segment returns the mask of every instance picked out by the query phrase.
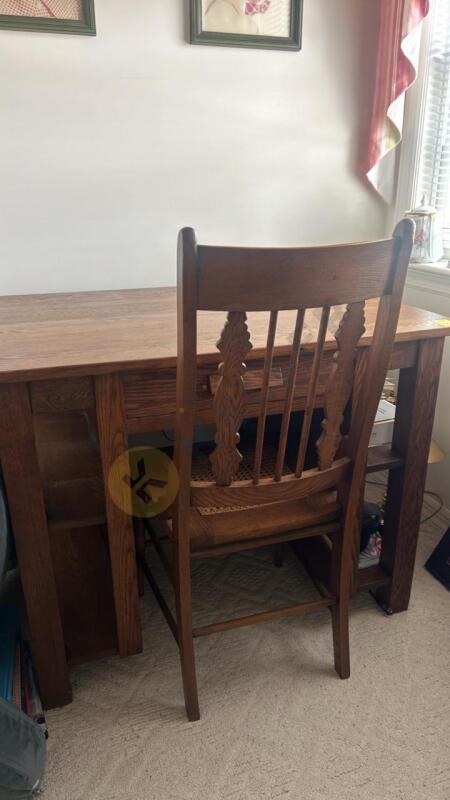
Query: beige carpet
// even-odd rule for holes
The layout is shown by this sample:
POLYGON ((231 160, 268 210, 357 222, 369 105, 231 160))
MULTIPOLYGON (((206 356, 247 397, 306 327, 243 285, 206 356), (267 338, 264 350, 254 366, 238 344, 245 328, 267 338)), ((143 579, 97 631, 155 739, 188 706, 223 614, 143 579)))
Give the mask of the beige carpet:
MULTIPOLYGON (((43 800, 326 800, 447 800, 450 796, 450 674, 450 595, 421 566, 449 523, 442 514, 422 528, 412 600, 409 612, 387 618, 366 594, 354 601, 351 616, 352 677, 341 682, 333 671, 329 613, 325 611, 303 618, 291 618, 200 639, 196 646, 202 721, 189 725, 184 715, 177 649, 150 593, 143 599, 144 654, 128 659, 112 658, 80 667, 73 674, 74 704, 49 713, 49 757, 43 800)), ((261 552, 202 563, 195 570, 196 620, 203 622, 231 613, 241 613, 316 595, 292 554, 281 571, 273 568, 269 553, 261 552)))

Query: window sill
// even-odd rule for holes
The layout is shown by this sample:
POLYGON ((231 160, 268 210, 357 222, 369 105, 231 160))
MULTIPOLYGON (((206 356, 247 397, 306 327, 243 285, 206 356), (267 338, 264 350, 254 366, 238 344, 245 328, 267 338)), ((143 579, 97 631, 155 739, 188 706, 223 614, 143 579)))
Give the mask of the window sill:
POLYGON ((435 294, 450 296, 450 267, 437 265, 426 265, 414 263, 410 263, 406 280, 407 286, 413 288, 435 294))

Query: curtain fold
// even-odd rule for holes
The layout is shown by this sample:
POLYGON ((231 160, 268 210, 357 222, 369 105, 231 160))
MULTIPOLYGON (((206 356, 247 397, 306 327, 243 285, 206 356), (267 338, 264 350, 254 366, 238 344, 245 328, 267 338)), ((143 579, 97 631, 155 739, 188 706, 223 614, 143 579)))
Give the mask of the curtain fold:
POLYGON ((401 140, 404 105, 404 93, 415 79, 419 53, 421 23, 429 11, 429 0, 379 0, 378 37, 368 140, 364 150, 362 170, 370 184, 387 203, 392 202, 393 198, 395 167, 394 149, 401 140))

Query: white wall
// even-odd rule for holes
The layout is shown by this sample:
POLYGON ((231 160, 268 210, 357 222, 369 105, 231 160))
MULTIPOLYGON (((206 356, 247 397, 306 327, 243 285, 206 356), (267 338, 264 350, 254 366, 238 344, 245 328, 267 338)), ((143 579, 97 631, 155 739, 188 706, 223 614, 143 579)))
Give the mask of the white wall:
POLYGON ((191 46, 186 43, 187 2, 180 0, 96 0, 97 38, 0 31, 0 294, 164 285, 175 283, 175 245, 178 228, 193 225, 201 242, 269 245, 366 239, 383 233, 384 208, 354 176, 361 112, 365 98, 363 81, 375 32, 368 0, 306 0, 304 15, 303 50, 299 53, 191 46))

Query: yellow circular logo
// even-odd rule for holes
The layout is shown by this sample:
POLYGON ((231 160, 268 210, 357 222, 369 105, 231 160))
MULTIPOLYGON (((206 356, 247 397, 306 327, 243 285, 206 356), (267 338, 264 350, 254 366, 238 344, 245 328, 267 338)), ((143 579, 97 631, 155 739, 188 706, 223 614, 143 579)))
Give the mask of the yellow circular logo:
POLYGON ((176 498, 179 486, 178 472, 172 460, 164 453, 156 448, 148 447, 136 447, 125 451, 115 460, 110 469, 108 479, 108 489, 114 503, 126 514, 140 518, 157 516, 168 508, 176 498))

